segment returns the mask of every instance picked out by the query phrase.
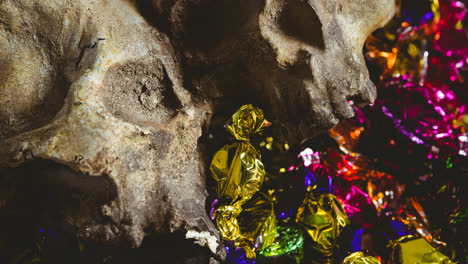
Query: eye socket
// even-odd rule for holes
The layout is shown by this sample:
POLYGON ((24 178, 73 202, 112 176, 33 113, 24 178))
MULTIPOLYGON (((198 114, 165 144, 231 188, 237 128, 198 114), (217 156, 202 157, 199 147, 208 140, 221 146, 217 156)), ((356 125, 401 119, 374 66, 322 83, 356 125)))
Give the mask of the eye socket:
POLYGON ((298 40, 306 43, 321 50, 325 48, 323 33, 322 28, 322 24, 317 14, 311 5, 306 2, 308 1, 298 0, 288 0, 282 13, 279 21, 281 30, 287 35, 298 40))
POLYGON ((163 123, 167 122, 176 115, 177 111, 181 108, 181 103, 174 92, 173 84, 169 77, 165 68, 160 60, 153 58, 139 61, 130 61, 122 65, 118 64, 111 67, 107 72, 104 80, 104 84, 100 92, 101 99, 106 109, 116 117, 127 122, 140 125, 144 125, 152 123, 163 123))
POLYGON ((54 66, 48 60, 43 58, 40 52, 35 50, 19 46, 15 46, 13 50, 6 50, 0 51, 0 65, 5 65, 5 69, 0 76, 0 139, 4 139, 9 138, 17 134, 29 131, 43 126, 51 122, 62 107, 70 85, 69 81, 65 77, 60 65, 54 66))
POLYGON ((68 30, 65 26, 67 20, 66 11, 67 5, 54 5, 52 1, 30 1, 19 3, 15 1, 4 1, 0 6, 0 19, 3 23, 0 27, 0 64, 2 68, 0 75, 0 140, 9 138, 19 134, 39 128, 51 123, 65 103, 65 99, 71 83, 65 72, 68 63, 64 57, 66 34, 75 35, 79 27, 74 30, 68 30), (13 15, 22 13, 22 16, 13 15))

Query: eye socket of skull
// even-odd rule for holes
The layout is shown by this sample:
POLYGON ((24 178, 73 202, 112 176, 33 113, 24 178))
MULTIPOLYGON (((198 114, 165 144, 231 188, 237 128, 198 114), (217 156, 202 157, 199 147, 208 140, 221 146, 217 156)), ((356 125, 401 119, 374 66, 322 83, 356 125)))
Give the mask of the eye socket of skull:
MULTIPOLYGON (((0 139, 7 138, 19 133, 28 131, 42 126, 51 121, 64 104, 64 99, 67 93, 70 83, 65 77, 53 54, 48 54, 46 50, 37 47, 34 43, 37 36, 31 37, 26 34, 12 34, 4 28, 0 30, 0 43, 4 43, 0 52, 0 65, 2 65, 2 69, 0 73, 0 106, 0 139)), ((18 18, 12 15, 9 25, 14 26, 18 18)))
POLYGON ((0 51, 0 61, 3 68, 0 74, 0 104, 7 107, 0 108, 0 140, 44 126, 52 121, 63 106, 71 83, 76 77, 81 75, 93 62, 95 53, 85 51, 89 46, 94 29, 91 23, 76 24, 79 20, 75 16, 80 16, 81 10, 77 12, 67 12, 73 5, 57 5, 54 1, 48 2, 35 0, 26 2, 16 1, 6 1, 0 2, 0 13, 4 19, 3 24, 0 28, 0 43, 2 47, 0 51))
POLYGON ((181 102, 174 93, 173 84, 168 75, 165 67, 160 60, 152 58, 144 60, 126 62, 122 65, 118 64, 110 68, 106 74, 100 94, 105 107, 116 117, 127 122, 144 126, 149 123, 167 123, 177 112, 181 107, 181 102))
POLYGON ((288 36, 305 43, 317 49, 321 50, 325 49, 321 22, 314 8, 307 1, 301 0, 289 0, 285 1, 284 8, 279 15, 280 16, 279 23, 279 28, 288 36))

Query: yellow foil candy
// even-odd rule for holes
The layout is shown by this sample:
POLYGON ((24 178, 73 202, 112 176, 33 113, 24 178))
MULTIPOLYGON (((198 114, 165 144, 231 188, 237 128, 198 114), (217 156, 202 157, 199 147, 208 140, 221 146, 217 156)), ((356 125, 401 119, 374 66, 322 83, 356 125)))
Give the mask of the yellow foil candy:
POLYGON ((312 192, 308 192, 302 204, 298 210, 296 221, 305 227, 309 234, 316 243, 315 248, 321 252, 324 256, 331 256, 333 248, 336 244, 336 240, 345 226, 349 224, 349 220, 341 205, 335 196, 331 194, 319 194, 312 192))
POLYGON ((270 196, 259 191, 255 196, 244 205, 242 212, 238 218, 242 239, 246 251, 248 254, 248 249, 255 249, 260 251, 268 247, 274 242, 277 232, 276 219, 273 207, 273 202, 270 196))
POLYGON ((411 236, 406 236, 392 242, 390 245, 392 248, 392 263, 399 264, 452 264, 453 262, 446 256, 437 250, 428 243, 425 239, 421 238, 415 239, 411 236))
POLYGON ((377 258, 370 256, 366 256, 362 253, 364 252, 356 252, 351 254, 343 260, 342 264, 380 264, 379 260, 377 258))
POLYGON ((217 182, 217 195, 221 205, 214 213, 215 221, 222 240, 234 242, 245 249, 249 258, 255 257, 255 250, 259 245, 258 240, 262 241, 261 245, 266 245, 273 241, 276 234, 276 224, 271 202, 255 199, 247 205, 244 213, 242 207, 258 192, 264 180, 265 170, 259 153, 250 142, 250 137, 269 124, 264 118, 263 111, 250 105, 244 105, 233 115, 232 120, 226 128, 234 137, 238 141, 232 144, 226 145, 215 154, 211 163, 210 168, 213 177, 217 182), (260 219, 263 223, 253 223, 260 219), (272 233, 274 228, 275 233, 271 235, 265 235, 272 233), (238 217, 242 220, 239 224, 238 217))
POLYGON ((226 145, 215 154, 210 167, 213 178, 218 182, 217 191, 217 195, 219 199, 226 199, 230 201, 236 201, 236 204, 240 206, 252 197, 260 188, 264 181, 265 171, 263 165, 260 159, 260 153, 248 142, 238 142, 230 145, 226 145))
POLYGON ((269 123, 265 121, 262 110, 255 108, 251 105, 244 105, 232 116, 232 124, 226 126, 226 129, 239 141, 230 145, 226 145, 216 153, 212 161, 210 168, 213 178, 218 182, 217 195, 219 199, 227 199, 239 206, 240 206, 252 197, 259 189, 263 182, 265 174, 264 166, 260 159, 260 154, 250 143, 250 136, 258 132, 269 123))
POLYGON ((271 125, 265 119, 262 110, 254 107, 251 105, 243 105, 232 117, 232 122, 228 125, 226 125, 226 129, 238 140, 243 141, 250 141, 250 137, 254 134, 260 132, 263 127, 271 125))
POLYGON ((220 207, 214 212, 215 221, 218 231, 220 235, 223 240, 231 241, 235 241, 240 239, 240 231, 237 219, 237 216, 241 213, 242 209, 241 207, 225 205, 220 207))

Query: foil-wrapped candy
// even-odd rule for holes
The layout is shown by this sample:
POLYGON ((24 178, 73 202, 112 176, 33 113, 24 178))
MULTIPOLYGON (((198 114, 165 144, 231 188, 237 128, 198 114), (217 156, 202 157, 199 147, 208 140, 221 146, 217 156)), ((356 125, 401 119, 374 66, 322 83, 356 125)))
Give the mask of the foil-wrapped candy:
POLYGON ((259 192, 242 207, 242 212, 238 218, 240 233, 239 245, 245 250, 248 257, 251 258, 255 257, 255 251, 260 251, 266 248, 274 242, 277 232, 277 227, 276 218, 273 207, 273 202, 270 196, 262 192, 259 192))
POLYGON ((271 257, 283 255, 287 254, 295 259, 296 263, 300 263, 304 255, 303 248, 304 241, 304 237, 300 226, 294 225, 288 225, 286 226, 278 226, 277 230, 277 234, 274 242, 269 246, 260 252, 260 254, 266 257, 271 257))
POLYGON ((262 163, 260 159, 260 154, 248 141, 244 142, 240 141, 229 145, 226 145, 215 154, 210 167, 213 178, 218 182, 217 191, 217 197, 221 200, 225 199, 235 204, 235 206, 240 206, 249 200, 260 188, 264 181, 265 171, 262 163))
POLYGON ((240 231, 237 218, 241 212, 243 208, 236 206, 224 205, 216 209, 214 216, 215 222, 219 233, 222 239, 228 241, 234 241, 239 240, 240 236, 240 231))
POLYGON ((272 243, 276 234, 276 221, 274 216, 272 203, 264 194, 259 196, 246 205, 259 190, 263 183, 265 175, 265 170, 258 151, 250 142, 250 137, 254 134, 260 132, 263 127, 268 126, 269 122, 265 120, 262 110, 249 105, 243 105, 233 116, 231 122, 226 128, 237 141, 231 144, 226 145, 215 154, 211 163, 210 168, 213 177, 218 183, 216 191, 220 206, 215 210, 213 215, 221 238, 226 241, 234 241, 236 246, 242 247, 246 252, 248 258, 255 258, 254 250, 272 243), (246 219, 251 222, 246 223, 246 219))
POLYGON ((243 249, 247 258, 252 259, 256 257, 256 251, 260 251, 271 245, 274 241, 277 233, 276 224, 276 220, 271 199, 268 198, 266 194, 259 192, 242 208, 239 207, 238 210, 243 212, 239 215, 229 215, 231 212, 222 208, 216 216, 215 220, 219 232, 224 240, 233 241, 235 247, 243 249))
POLYGON ((300 224, 305 227, 307 231, 315 243, 314 247, 325 256, 331 256, 333 249, 336 245, 336 240, 345 226, 349 224, 349 220, 342 206, 336 197, 331 194, 320 194, 312 191, 307 193, 303 203, 298 210, 296 221, 300 224))
POLYGON ((392 248, 391 263, 400 264, 454 264, 448 257, 437 250, 423 238, 416 238, 410 235, 409 236, 405 236, 391 242, 388 246, 392 248))
POLYGON ((365 256, 363 252, 356 252, 351 254, 343 260, 342 264, 380 264, 380 262, 377 258, 370 256, 365 256))
POLYGON ((224 199, 229 201, 231 205, 240 206, 250 199, 260 188, 263 182, 265 174, 264 166, 260 158, 260 154, 250 142, 250 136, 261 131, 261 129, 269 124, 264 118, 262 110, 255 108, 251 105, 244 105, 232 116, 232 123, 225 127, 238 141, 230 145, 226 145, 222 148, 214 155, 210 168, 213 178, 218 182, 217 191, 218 199, 224 199))

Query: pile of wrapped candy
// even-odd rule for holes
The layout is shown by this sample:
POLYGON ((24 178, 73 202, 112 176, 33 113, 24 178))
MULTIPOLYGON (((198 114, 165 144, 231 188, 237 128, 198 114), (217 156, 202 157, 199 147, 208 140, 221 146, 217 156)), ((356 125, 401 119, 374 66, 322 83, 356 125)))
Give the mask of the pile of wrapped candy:
POLYGON ((468 263, 468 210, 465 194, 468 173, 468 33, 467 2, 451 0, 405 0, 400 3, 397 15, 386 27, 375 32, 366 42, 365 53, 372 76, 378 84, 379 99, 372 105, 361 109, 355 108, 356 116, 342 122, 328 132, 299 146, 290 146, 282 140, 268 135, 267 122, 261 110, 248 104, 240 108, 226 127, 234 139, 215 153, 210 168, 215 184, 216 197, 212 203, 211 215, 225 244, 229 261, 233 263, 387 263, 410 264, 439 263, 468 263), (252 140, 256 134, 261 134, 261 140, 252 140))

